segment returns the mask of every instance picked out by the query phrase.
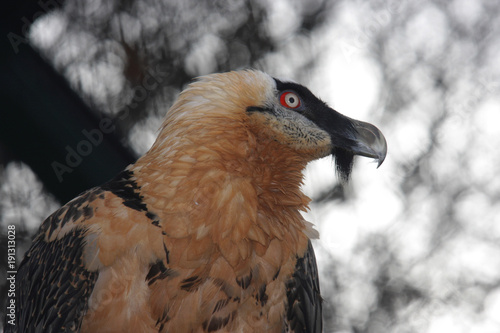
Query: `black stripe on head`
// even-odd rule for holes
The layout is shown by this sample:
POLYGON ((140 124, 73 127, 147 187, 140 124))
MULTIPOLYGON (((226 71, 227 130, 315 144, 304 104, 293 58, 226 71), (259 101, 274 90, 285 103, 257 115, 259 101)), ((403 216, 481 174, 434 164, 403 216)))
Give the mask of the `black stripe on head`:
POLYGON ((282 92, 290 91, 297 94, 301 100, 301 106, 296 109, 291 109, 303 115, 310 120, 316 122, 318 126, 321 126, 316 121, 320 119, 321 114, 325 109, 329 109, 325 102, 316 97, 309 89, 299 84, 291 82, 284 82, 277 79, 274 79, 276 83, 276 87, 278 91, 278 99, 282 92))
POLYGON ((313 122, 320 128, 329 133, 333 145, 332 154, 335 159, 336 169, 343 182, 348 180, 352 170, 354 154, 343 147, 350 147, 356 144, 352 140, 355 130, 351 120, 328 106, 327 104, 318 98, 308 89, 302 85, 290 82, 285 82, 275 79, 278 92, 278 98, 283 92, 290 91, 296 93, 301 99, 301 105, 298 109, 289 109, 298 112, 313 122))
POLYGON ((271 111, 263 107, 254 106, 250 106, 248 107, 247 107, 246 111, 250 113, 255 112, 262 112, 271 111))
MULTIPOLYGON (((351 119, 343 115, 331 108, 324 102, 318 98, 307 88, 299 84, 291 82, 285 82, 275 78, 277 94, 276 97, 281 104, 281 97, 284 92, 292 92, 296 94, 300 100, 300 104, 297 108, 292 108, 282 105, 281 106, 288 109, 291 112, 295 112, 303 116, 314 123, 317 127, 328 133, 331 139, 332 145, 331 155, 335 158, 336 170, 342 180, 347 183, 352 170, 354 154, 351 148, 356 146, 356 131, 351 119)), ((249 106, 246 111, 250 113, 257 112, 266 112, 272 114, 276 112, 276 106, 272 105, 261 105, 257 106, 249 106)))

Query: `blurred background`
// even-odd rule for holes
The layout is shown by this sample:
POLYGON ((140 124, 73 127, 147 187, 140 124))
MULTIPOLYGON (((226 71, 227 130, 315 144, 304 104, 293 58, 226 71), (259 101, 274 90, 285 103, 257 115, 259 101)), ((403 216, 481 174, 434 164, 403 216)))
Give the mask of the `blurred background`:
POLYGON ((352 1, 307 0, 159 1, 41 0, 37 2, 16 1, 1 15, 2 41, 0 64, 0 265, 0 318, 4 317, 6 294, 7 226, 16 225, 17 265, 41 222, 57 208, 86 189, 108 180, 148 149, 155 139, 161 119, 180 91, 195 77, 204 74, 252 67, 302 83, 340 113, 378 125, 387 138, 390 153, 379 169, 367 159, 357 158, 351 182, 344 188, 338 183, 331 158, 311 163, 305 173, 304 191, 314 200, 306 218, 315 224, 322 237, 315 245, 321 279, 324 307, 325 332, 359 333, 398 332, 500 332, 500 38, 500 2, 494 0, 352 1))

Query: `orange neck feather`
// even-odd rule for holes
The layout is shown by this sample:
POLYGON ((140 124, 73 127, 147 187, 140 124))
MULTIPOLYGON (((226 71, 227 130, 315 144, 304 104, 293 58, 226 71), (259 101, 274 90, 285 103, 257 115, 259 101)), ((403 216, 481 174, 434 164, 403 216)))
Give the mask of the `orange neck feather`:
MULTIPOLYGON (((233 266, 248 257, 252 251, 263 250, 274 239, 283 240, 293 255, 306 248, 308 227, 298 211, 306 211, 310 199, 301 192, 302 172, 308 160, 290 148, 268 138, 252 125, 242 105, 228 105, 226 100, 218 99, 219 103, 206 104, 204 112, 199 111, 201 107, 193 108, 200 101, 188 94, 181 97, 169 112, 159 137, 149 152, 137 161, 131 168, 142 187, 141 192, 149 209, 159 217, 161 226, 169 239, 193 239, 200 242, 207 240, 206 245, 199 247, 209 250, 214 243, 233 266), (237 110, 229 114, 220 112, 221 108, 237 110), (194 110, 192 114, 185 110, 194 110)), ((188 260, 185 253, 179 253, 179 260, 188 260)), ((202 254, 192 254, 191 259, 198 260, 202 254)))

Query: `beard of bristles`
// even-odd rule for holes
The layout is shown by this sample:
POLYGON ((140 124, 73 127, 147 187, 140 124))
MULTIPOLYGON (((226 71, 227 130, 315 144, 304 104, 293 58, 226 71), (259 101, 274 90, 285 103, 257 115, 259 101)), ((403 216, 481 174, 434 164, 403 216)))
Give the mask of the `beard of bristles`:
POLYGON ((351 172, 353 167, 354 155, 352 152, 340 148, 336 148, 332 155, 335 161, 336 172, 342 184, 347 184, 349 180, 351 172))

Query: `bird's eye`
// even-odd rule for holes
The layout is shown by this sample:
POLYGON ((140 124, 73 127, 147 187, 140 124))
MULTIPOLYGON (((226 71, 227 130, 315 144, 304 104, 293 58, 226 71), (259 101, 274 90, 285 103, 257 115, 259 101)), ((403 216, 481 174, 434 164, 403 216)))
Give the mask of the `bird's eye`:
POLYGON ((299 107, 301 104, 300 97, 299 99, 298 95, 292 92, 283 92, 280 97, 280 101, 281 105, 285 107, 294 109, 299 107))

